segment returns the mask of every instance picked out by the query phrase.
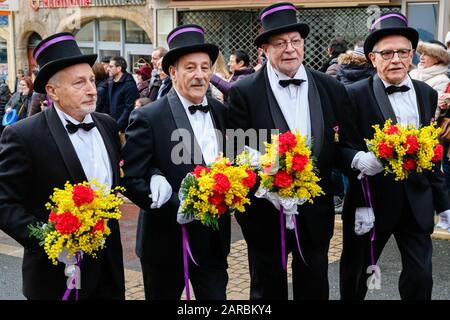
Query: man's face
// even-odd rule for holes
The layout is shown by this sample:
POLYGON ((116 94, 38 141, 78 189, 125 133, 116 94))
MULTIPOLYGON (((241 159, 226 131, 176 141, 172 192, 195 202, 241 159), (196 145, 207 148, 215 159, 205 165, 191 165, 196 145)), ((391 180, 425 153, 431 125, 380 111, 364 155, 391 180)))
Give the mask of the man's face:
POLYGON ((290 77, 294 76, 303 62, 304 54, 304 41, 301 37, 299 32, 287 32, 282 34, 273 36, 269 38, 268 43, 262 45, 265 54, 274 69, 290 77))
POLYGON ((241 69, 240 63, 239 65, 236 60, 236 56, 232 54, 230 57, 228 65, 231 73, 233 73, 237 70, 241 69))
POLYGON ((158 73, 160 80, 163 80, 169 76, 164 72, 164 71, 162 67, 162 58, 158 60, 157 65, 157 69, 156 69, 158 73))
POLYGON ((161 57, 160 56, 160 50, 156 50, 155 52, 154 50, 151 56, 151 62, 153 66, 153 68, 157 69, 157 64, 161 57))
POLYGON ((394 85, 400 84, 407 76, 414 52, 410 41, 406 37, 398 35, 392 35, 381 39, 374 47, 373 51, 382 52, 385 54, 373 52, 369 53, 369 57, 377 71, 378 76, 383 80, 394 85), (387 59, 388 50, 392 51, 401 50, 399 53, 394 53, 393 58, 387 59), (405 55, 405 57, 400 57, 399 55, 405 55), (405 52, 409 52, 407 56, 405 52))
POLYGON ((115 78, 121 73, 121 67, 116 65, 116 62, 113 60, 111 60, 109 64, 109 69, 108 67, 109 75, 115 78))
POLYGON ((95 77, 89 64, 84 63, 68 67, 58 72, 56 78, 58 83, 52 84, 50 83, 46 85, 47 93, 51 99, 57 103, 61 110, 79 121, 82 121, 86 115, 95 111, 97 94, 95 83, 95 77))
POLYGON ((200 104, 202 102, 208 88, 211 74, 211 61, 207 53, 200 52, 187 54, 178 59, 177 68, 171 65, 169 71, 174 86, 181 95, 190 101, 196 104, 200 104))

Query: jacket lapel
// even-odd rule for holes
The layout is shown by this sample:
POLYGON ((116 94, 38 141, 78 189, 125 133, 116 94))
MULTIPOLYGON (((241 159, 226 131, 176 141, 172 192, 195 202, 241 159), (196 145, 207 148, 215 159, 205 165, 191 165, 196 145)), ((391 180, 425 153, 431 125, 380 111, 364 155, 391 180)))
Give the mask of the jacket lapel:
POLYGON ((378 75, 374 75, 373 80, 373 89, 376 101, 377 101, 378 106, 380 109, 385 121, 389 119, 392 119, 392 124, 396 124, 397 120, 395 114, 391 105, 388 97, 385 91, 385 87, 378 75))
POLYGON ((168 100, 169 106, 175 122, 177 128, 186 130, 189 132, 190 144, 187 143, 186 139, 183 138, 184 136, 182 135, 182 141, 184 145, 184 150, 190 153, 191 159, 193 164, 205 164, 201 150, 187 116, 183 106, 174 89, 171 89, 166 96, 168 100), (195 152, 192 155, 192 150, 195 152))
POLYGON ((310 116, 311 129, 312 143, 312 152, 314 156, 318 159, 323 145, 324 135, 324 122, 322 109, 320 96, 316 85, 311 72, 307 68, 306 70, 308 81, 308 97, 310 116))
POLYGON ((426 114, 425 101, 423 100, 423 96, 418 85, 417 84, 414 80, 412 80, 416 95, 418 111, 419 115, 419 124, 424 125, 429 125, 430 123, 431 118, 435 116, 434 115, 426 114))
POLYGON ((52 135, 59 150, 61 156, 72 179, 74 183, 82 182, 87 180, 86 176, 77 155, 75 150, 71 142, 67 132, 62 123, 56 111, 54 106, 53 106, 45 111, 45 115, 51 135, 52 135))
POLYGON ((265 84, 266 88, 265 89, 267 96, 269 104, 269 108, 273 121, 274 125, 276 129, 279 129, 280 133, 281 133, 285 132, 290 130, 289 129, 288 125, 280 108, 277 102, 270 86, 270 84, 267 72, 267 67, 265 67, 264 70, 265 84))
POLYGON ((94 112, 93 114, 92 112, 92 118, 102 138, 106 148, 110 162, 113 175, 113 177, 112 186, 116 186, 119 185, 119 171, 117 170, 117 166, 120 160, 116 157, 117 153, 115 151, 114 145, 112 139, 113 138, 109 136, 107 131, 105 127, 102 122, 98 119, 94 112))

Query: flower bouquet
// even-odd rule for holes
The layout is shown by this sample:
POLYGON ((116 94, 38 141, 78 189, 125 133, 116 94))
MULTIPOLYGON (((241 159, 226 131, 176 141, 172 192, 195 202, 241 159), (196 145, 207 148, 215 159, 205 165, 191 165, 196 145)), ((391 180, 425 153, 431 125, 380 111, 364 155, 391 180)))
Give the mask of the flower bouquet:
POLYGON ((232 165, 230 161, 226 158, 219 156, 217 160, 209 167, 205 167, 197 165, 192 173, 188 173, 183 180, 180 187, 179 196, 181 203, 181 216, 185 221, 200 220, 202 224, 211 227, 216 230, 218 229, 218 220, 220 216, 226 213, 233 214, 236 210, 240 212, 245 212, 245 205, 251 203, 247 196, 249 191, 256 184, 256 175, 248 165, 232 165))
POLYGON ((375 133, 373 139, 365 139, 369 150, 372 151, 385 167, 385 175, 389 173, 395 174, 395 180, 400 181, 408 178, 409 172, 422 172, 426 170, 432 170, 435 164, 440 161, 443 155, 443 147, 438 143, 439 134, 441 129, 432 125, 424 126, 418 129, 413 126, 402 126, 398 124, 392 125, 391 119, 388 119, 381 130, 380 125, 374 125, 375 133))
POLYGON ((276 135, 272 135, 272 143, 266 143, 266 153, 260 157, 260 165, 262 169, 259 173, 261 180, 260 186, 255 196, 268 199, 280 210, 280 220, 283 268, 286 269, 286 258, 284 252, 284 218, 286 221, 286 228, 295 232, 300 255, 302 255, 300 247, 296 225, 296 221, 294 215, 298 213, 297 206, 303 204, 307 201, 313 204, 313 198, 317 197, 324 194, 321 187, 317 184, 321 179, 316 175, 310 149, 306 143, 306 137, 301 135, 297 130, 295 133, 288 131, 288 132, 276 135))
POLYGON ((80 265, 84 254, 96 257, 96 253, 105 246, 105 239, 111 232, 107 224, 109 219, 121 219, 121 214, 119 208, 123 200, 116 196, 116 191, 124 191, 120 186, 110 191, 107 186, 100 185, 96 180, 73 185, 67 181, 63 189, 56 188, 50 198, 51 202, 47 203, 46 207, 50 212, 47 223, 40 222, 35 225, 29 225, 30 236, 37 238, 54 265, 58 265, 58 261, 66 264, 66 275, 69 275, 68 290, 64 296, 66 300, 72 288, 79 289, 80 277, 80 265))

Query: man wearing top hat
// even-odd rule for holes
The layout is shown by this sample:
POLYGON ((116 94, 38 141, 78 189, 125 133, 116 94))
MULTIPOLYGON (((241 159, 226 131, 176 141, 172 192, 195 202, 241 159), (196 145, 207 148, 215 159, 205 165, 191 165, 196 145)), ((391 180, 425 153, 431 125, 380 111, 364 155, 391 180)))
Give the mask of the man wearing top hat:
MULTIPOLYGON (((96 105, 96 94, 95 79, 91 68, 98 55, 82 55, 73 35, 69 33, 59 33, 42 40, 34 50, 33 55, 40 68, 34 84, 34 90, 39 93, 47 94, 53 102, 52 108, 7 127, 1 138, 0 147, 0 228, 24 247, 22 271, 23 277, 23 293, 27 299, 61 299, 66 289, 67 278, 64 273, 64 264, 53 265, 38 240, 30 237, 27 226, 39 222, 46 222, 50 212, 44 208, 55 188, 63 188, 66 181, 74 184, 93 179, 112 187, 119 183, 119 154, 120 148, 117 125, 111 117, 94 112, 96 105)), ((125 294, 122 249, 118 221, 110 220, 109 225, 111 233, 106 240, 105 247, 96 258, 84 256, 81 267, 81 288, 78 299, 124 299, 125 294)))
MULTIPOLYGON (((124 175, 123 182, 127 189, 126 195, 141 208, 137 232, 136 251, 141 260, 146 299, 180 299, 184 287, 182 249, 182 234, 181 227, 177 222, 177 214, 180 204, 178 193, 182 179, 198 165, 207 165, 213 162, 221 150, 223 143, 214 130, 225 131, 225 108, 219 101, 205 96, 211 74, 211 67, 218 55, 218 47, 204 42, 204 30, 198 25, 183 25, 172 30, 166 39, 170 49, 162 61, 162 69, 172 78, 173 87, 164 97, 154 102, 147 108, 141 108, 133 111, 126 133, 126 142, 122 150, 124 175)), ((230 216, 222 215, 219 220, 219 230, 215 231, 197 221, 187 223, 186 228, 192 254, 198 265, 189 260, 189 276, 197 299, 226 299, 227 270, 227 257, 230 246, 230 216)))
POLYGON ((441 213, 441 216, 449 217, 450 202, 445 187, 443 175, 438 164, 433 172, 411 173, 409 179, 402 181, 394 181, 394 174, 385 175, 383 167, 372 152, 368 152, 364 139, 373 139, 374 132, 373 125, 377 124, 381 126, 390 118, 394 124, 421 126, 429 125, 434 115, 437 104, 437 93, 425 83, 413 80, 407 75, 419 37, 416 30, 407 26, 407 18, 399 13, 392 12, 383 15, 373 21, 364 45, 365 53, 376 69, 376 75, 347 87, 352 103, 351 118, 357 125, 358 132, 351 137, 353 143, 357 148, 347 150, 345 160, 359 178, 368 177, 369 190, 363 193, 361 183, 354 173, 350 178, 350 188, 344 205, 343 218, 343 249, 340 267, 340 287, 342 299, 364 299, 368 286, 383 286, 383 282, 379 283, 379 270, 375 269, 375 274, 367 281, 372 272, 368 268, 372 259, 376 262, 391 235, 395 237, 401 255, 403 268, 400 275, 399 286, 401 299, 431 299, 432 285, 432 271, 431 264, 432 250, 431 235, 434 225, 434 212, 441 213), (372 206, 365 199, 369 194, 372 206), (373 253, 371 253, 371 237, 373 240, 373 253))
MULTIPOLYGON (((329 299, 328 268, 328 250, 334 227, 334 206, 331 179, 332 168, 338 156, 338 149, 345 139, 341 122, 343 107, 347 105, 348 99, 345 89, 339 82, 326 75, 303 67, 304 43, 309 31, 308 25, 297 22, 295 6, 290 3, 278 3, 262 9, 260 17, 264 31, 255 40, 256 45, 263 49, 268 61, 258 72, 244 79, 231 88, 229 99, 229 118, 231 128, 247 130, 277 129, 281 132, 299 130, 302 135, 306 135, 316 161, 321 186, 326 195, 314 199, 314 204, 307 203, 293 209, 296 219, 300 244, 304 260, 300 256, 293 230, 285 230, 286 252, 293 254, 292 273, 293 299, 329 299)), ((248 254, 251 279, 250 299, 288 299, 287 272, 282 269, 280 239, 281 229, 286 227, 280 225, 278 203, 271 204, 268 200, 252 198, 252 204, 245 214, 235 214, 248 246, 248 254)), ((259 152, 264 152, 264 145, 259 145, 259 152)), ((258 157, 254 149, 251 153, 258 157)))

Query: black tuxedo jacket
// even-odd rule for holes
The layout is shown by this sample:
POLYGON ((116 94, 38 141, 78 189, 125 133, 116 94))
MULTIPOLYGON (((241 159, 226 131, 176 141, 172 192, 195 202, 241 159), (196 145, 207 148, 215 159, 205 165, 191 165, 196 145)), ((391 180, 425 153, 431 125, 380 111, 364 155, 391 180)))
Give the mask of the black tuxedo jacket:
MULTIPOLYGON (((2 134, 0 146, 0 228, 24 247, 23 268, 23 294, 30 299, 61 299, 66 289, 67 278, 64 274, 64 266, 61 262, 56 266, 49 260, 43 248, 38 246, 38 240, 29 236, 27 225, 47 221, 49 212, 44 208, 55 188, 63 188, 66 181, 73 183, 79 183, 87 180, 83 169, 68 135, 54 107, 7 127, 2 134)), ((111 232, 106 241, 106 247, 94 258, 84 255, 81 265, 81 289, 78 294, 80 299, 87 298, 97 285, 101 274, 105 269, 112 274, 117 287, 124 291, 124 275, 119 225, 117 221, 110 221, 111 232)), ((92 117, 104 141, 111 163, 115 186, 119 181, 119 155, 120 147, 117 124, 110 116, 93 112, 92 117)))
MULTIPOLYGON (((393 173, 385 176, 383 172, 369 178, 370 189, 375 216, 375 225, 381 230, 390 230, 398 223, 405 201, 409 203, 416 221, 424 233, 432 233, 434 224, 434 210, 438 213, 450 208, 450 205, 443 175, 438 164, 434 171, 420 174, 412 173, 408 179, 403 181, 395 181, 393 173)), ((345 161, 349 167, 357 151, 368 151, 364 139, 373 139, 374 132, 373 125, 378 124, 382 127, 387 119, 392 119, 393 124, 397 123, 396 117, 387 95, 384 89, 384 85, 379 77, 375 76, 358 82, 347 87, 349 95, 352 101, 351 110, 352 120, 356 127, 356 133, 351 138, 354 146, 358 148, 346 150, 345 161)), ((412 80, 416 94, 421 127, 429 124, 434 115, 437 104, 437 92, 422 81, 412 80)), ((343 217, 351 222, 354 221, 355 208, 368 206, 365 202, 360 181, 356 179, 356 174, 352 174, 350 181, 350 187, 345 203, 343 217)))
MULTIPOLYGON (((137 230, 136 253, 142 259, 146 259, 152 265, 182 266, 181 226, 176 221, 177 212, 180 203, 178 193, 182 179, 195 168, 195 163, 204 165, 201 151, 183 106, 174 89, 170 90, 164 97, 142 108, 133 111, 126 133, 126 142, 122 150, 124 175, 123 182, 127 190, 125 195, 141 208, 137 230), (155 173, 164 176, 172 187, 173 193, 171 199, 159 209, 150 209, 150 179, 155 173), (185 161, 177 164, 175 158, 179 155, 180 146, 184 148, 185 161), (191 139, 181 139, 176 135, 177 129, 181 129, 180 133, 188 134, 191 139), (194 154, 201 157, 194 160, 194 154)), ((193 255, 196 262, 203 266, 210 263, 204 259, 208 252, 215 251, 225 262, 230 249, 230 216, 222 215, 219 220, 219 233, 197 221, 186 224, 188 237, 193 255)), ((225 133, 225 107, 218 101, 208 97, 208 103, 215 128, 225 133)), ((219 146, 223 143, 220 139, 219 146)))
MULTIPOLYGON (((324 74, 307 69, 309 88, 308 94, 312 137, 313 143, 312 152, 321 180, 319 184, 326 194, 314 199, 314 204, 306 203, 299 207, 299 214, 296 219, 301 232, 307 232, 310 238, 317 243, 328 241, 332 237, 334 225, 334 208, 331 181, 332 166, 339 165, 339 146, 344 143, 346 134, 341 122, 344 117, 344 108, 348 103, 348 97, 344 87, 339 82, 324 74), (335 133, 333 128, 339 128, 339 142, 334 141, 335 133)), ((266 66, 261 70, 238 82, 231 88, 229 96, 229 115, 230 127, 243 130, 252 129, 279 129, 280 133, 287 132, 289 128, 269 84, 266 66)), ((253 197, 251 200, 252 204, 244 214, 235 214, 238 220, 247 235, 246 240, 254 245, 264 247, 270 246, 274 248, 279 246, 279 212, 267 199, 258 199, 253 197)), ((258 141, 270 140, 270 137, 263 137, 259 136, 258 141)), ((259 145, 260 152, 264 153, 264 145, 259 145)))

